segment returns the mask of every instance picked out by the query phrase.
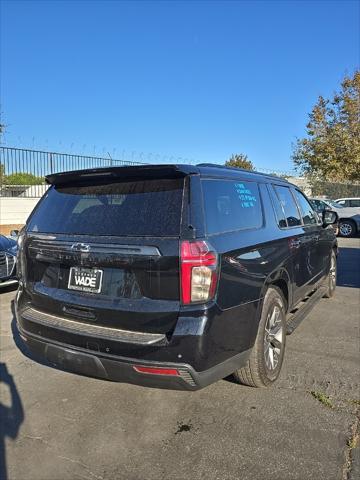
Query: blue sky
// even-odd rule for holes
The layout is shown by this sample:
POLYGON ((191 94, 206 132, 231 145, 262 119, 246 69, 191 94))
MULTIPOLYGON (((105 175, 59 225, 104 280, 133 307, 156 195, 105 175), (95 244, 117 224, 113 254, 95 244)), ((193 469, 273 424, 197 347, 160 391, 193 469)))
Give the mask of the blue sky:
POLYGON ((81 153, 131 158, 154 162, 190 160, 223 163, 232 153, 243 152, 259 167, 291 170, 291 145, 295 138, 304 134, 307 115, 319 94, 329 96, 337 89, 344 74, 351 74, 359 64, 359 1, 205 1, 191 2, 49 1, 3 1, 1 8, 1 106, 3 121, 9 127, 4 141, 8 145, 81 153))

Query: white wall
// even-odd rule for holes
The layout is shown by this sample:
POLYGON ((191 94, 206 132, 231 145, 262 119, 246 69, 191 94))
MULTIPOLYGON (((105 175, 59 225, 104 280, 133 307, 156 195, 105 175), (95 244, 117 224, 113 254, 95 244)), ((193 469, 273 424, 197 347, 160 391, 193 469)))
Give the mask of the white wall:
POLYGON ((287 178, 285 179, 294 184, 303 190, 303 191, 307 196, 311 196, 312 194, 311 186, 307 180, 303 177, 285 177, 287 178))
POLYGON ((39 200, 39 198, 0 197, 0 225, 19 224, 24 224, 35 206, 39 200))

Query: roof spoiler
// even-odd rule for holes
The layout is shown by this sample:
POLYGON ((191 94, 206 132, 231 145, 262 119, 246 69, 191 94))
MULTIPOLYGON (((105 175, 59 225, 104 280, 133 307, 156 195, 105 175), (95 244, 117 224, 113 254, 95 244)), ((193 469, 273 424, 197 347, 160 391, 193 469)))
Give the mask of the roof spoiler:
POLYGON ((186 176, 190 174, 198 174, 199 170, 196 166, 186 165, 141 165, 133 166, 107 167, 70 171, 52 174, 45 176, 46 183, 53 185, 62 185, 70 183, 82 183, 90 180, 94 181, 109 180, 115 181, 115 179, 124 180, 149 179, 168 178, 177 178, 186 176))

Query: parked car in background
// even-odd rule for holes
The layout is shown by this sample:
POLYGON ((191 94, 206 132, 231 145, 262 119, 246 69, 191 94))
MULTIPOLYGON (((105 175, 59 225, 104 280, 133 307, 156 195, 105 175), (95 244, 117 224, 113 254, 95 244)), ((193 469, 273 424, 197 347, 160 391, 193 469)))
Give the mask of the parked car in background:
POLYGON ((29 218, 19 237, 19 288, 15 304, 18 328, 28 347, 54 364, 81 374, 149 386, 194 390, 232 374, 237 382, 256 387, 269 386, 278 378, 284 358, 286 335, 292 332, 320 298, 333 296, 336 285, 337 240, 331 226, 337 219, 336 212, 327 212, 320 218, 302 192, 295 186, 279 178, 240 169, 206 165, 151 165, 94 169, 50 175, 46 177, 50 187, 29 218))
POLYGON ((360 208, 352 207, 345 207, 341 204, 336 201, 327 199, 313 198, 309 198, 310 201, 314 208, 318 213, 322 213, 326 210, 333 210, 338 214, 339 218, 338 226, 339 234, 344 237, 350 237, 360 233, 360 208))
POLYGON ((360 197, 352 197, 350 198, 340 198, 334 201, 345 207, 354 208, 360 208, 360 197))
MULTIPOLYGON (((320 216, 326 211, 336 211, 336 208, 341 208, 339 205, 334 202, 330 200, 326 200, 314 198, 309 198, 309 200, 314 209, 320 216)), ((339 233, 339 225, 338 220, 333 226, 336 235, 340 234, 339 233)))
POLYGON ((0 288, 13 284, 17 284, 16 271, 16 265, 17 243, 15 238, 0 235, 0 288))

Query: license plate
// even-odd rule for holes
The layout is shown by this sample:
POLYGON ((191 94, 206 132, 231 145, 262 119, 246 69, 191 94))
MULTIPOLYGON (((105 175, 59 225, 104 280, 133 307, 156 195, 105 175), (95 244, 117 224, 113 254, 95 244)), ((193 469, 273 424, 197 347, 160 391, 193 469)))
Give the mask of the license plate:
POLYGON ((78 267, 71 267, 70 270, 69 277, 68 288, 71 289, 89 292, 95 293, 99 293, 101 291, 102 283, 103 271, 98 269, 93 269, 78 267))

